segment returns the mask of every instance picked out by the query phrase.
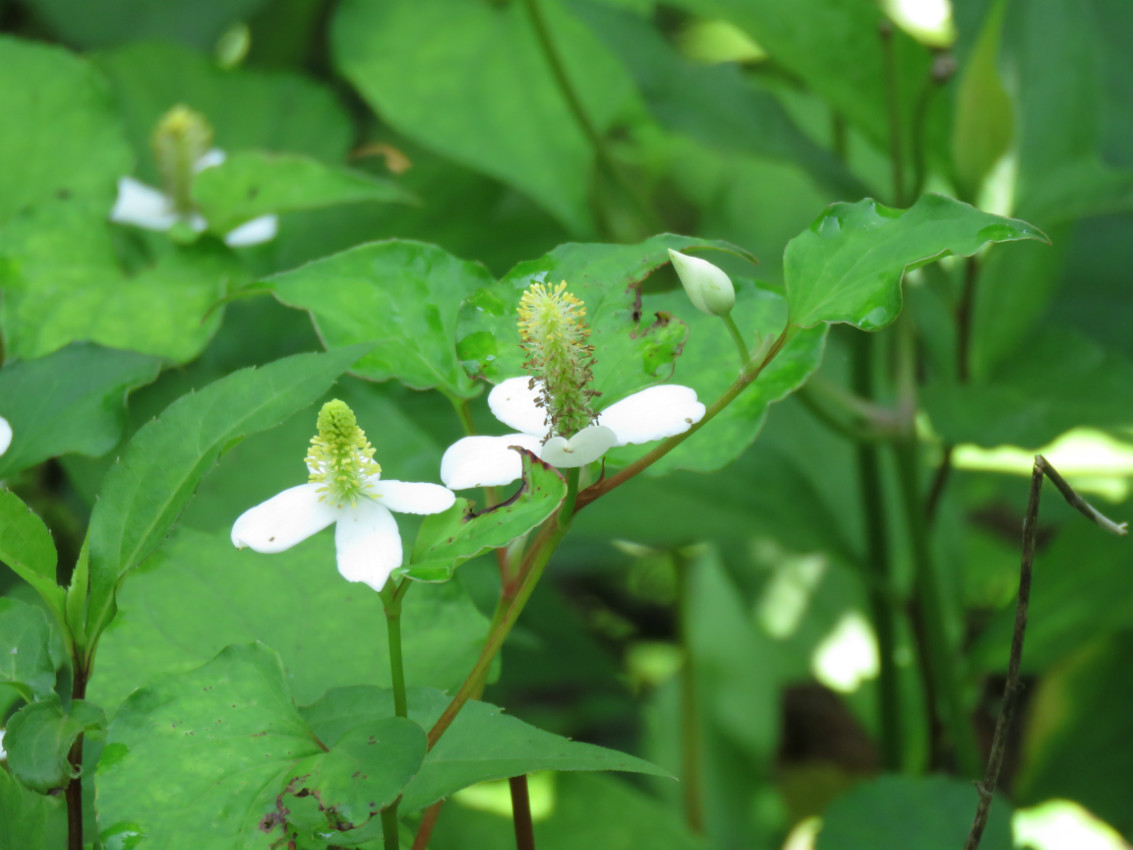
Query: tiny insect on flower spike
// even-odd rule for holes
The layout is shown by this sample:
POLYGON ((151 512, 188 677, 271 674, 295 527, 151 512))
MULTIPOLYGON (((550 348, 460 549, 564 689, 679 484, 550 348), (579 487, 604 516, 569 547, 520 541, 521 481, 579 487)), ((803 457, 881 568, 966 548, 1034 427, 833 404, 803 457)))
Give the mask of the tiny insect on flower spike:
POLYGON ((697 309, 706 314, 721 317, 728 315, 735 305, 735 289, 728 275, 722 270, 708 261, 669 249, 668 253, 672 264, 690 300, 697 309))
POLYGON ((325 403, 318 417, 318 433, 312 440, 306 460, 310 480, 305 484, 287 489, 241 515, 232 527, 231 540, 237 548, 249 547, 260 553, 283 552, 330 525, 335 523, 336 559, 339 572, 350 581, 360 581, 380 591, 393 570, 402 565, 403 551, 399 532, 391 511, 419 514, 439 513, 454 505, 454 493, 436 484, 382 480, 380 467, 373 459, 374 451, 348 405, 338 399, 325 403))

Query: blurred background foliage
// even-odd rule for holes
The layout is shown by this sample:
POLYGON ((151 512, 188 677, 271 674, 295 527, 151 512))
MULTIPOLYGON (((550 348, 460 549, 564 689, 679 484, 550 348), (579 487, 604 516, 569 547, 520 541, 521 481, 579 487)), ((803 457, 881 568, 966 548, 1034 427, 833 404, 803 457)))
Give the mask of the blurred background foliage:
MULTIPOLYGON (((1039 226, 1052 242, 1011 245, 909 275, 902 323, 876 335, 866 388, 881 406, 896 399, 895 353, 903 334, 916 342, 921 496, 945 465, 930 541, 946 585, 945 621, 975 739, 987 747, 1006 667, 1029 458, 1039 448, 1112 516, 1128 518, 1133 467, 1133 143, 1133 6, 1125 0, 953 0, 952 4, 861 0, 537 0, 560 65, 551 64, 527 3, 511 0, 0 0, 0 326, 9 367, 88 344, 134 352, 102 395, 100 429, 53 461, 42 457, 8 482, 44 517, 71 565, 95 494, 121 440, 179 396, 235 369, 322 346, 307 314, 261 296, 210 309, 223 294, 359 244, 393 237, 431 242, 498 275, 567 241, 635 242, 662 230, 731 241, 759 256, 758 285, 781 291, 783 246, 829 203, 871 197, 902 208, 935 190, 1039 226), (317 184, 322 194, 284 203, 278 239, 234 252, 212 238, 178 240, 107 223, 119 175, 160 182, 148 139, 161 114, 181 102, 206 115, 223 150, 283 152, 399 186, 317 184), (951 17, 915 24, 939 6, 951 17)), ((541 774, 531 785, 540 848, 960 848, 975 804, 968 777, 932 731, 913 644, 912 566, 892 457, 880 453, 883 527, 893 573, 882 594, 894 612, 901 721, 895 763, 879 749, 875 595, 858 445, 816 417, 824 395, 854 386, 854 329, 834 328, 811 390, 774 406, 756 443, 721 471, 637 480, 583 513, 507 648, 487 698, 541 728, 641 754, 684 780, 541 774)), ((1133 839, 1129 666, 1133 659, 1133 557, 1049 496, 1044 509, 1025 665, 1026 688, 985 848, 1117 848, 1133 839)), ((173 539, 124 590, 91 693, 108 711, 156 673, 200 665, 227 644, 261 639, 285 655, 301 703, 334 685, 382 680, 344 611, 377 603, 337 581, 314 597, 298 577, 308 561, 327 564, 329 540, 309 540, 287 562, 233 562, 226 529, 240 511, 295 481, 312 418, 308 412, 232 450, 205 481, 173 539)), ((493 601, 495 570, 487 560, 462 567, 454 584, 408 597, 409 681, 451 689, 474 658, 493 601)), ((392 478, 434 481, 441 450, 461 433, 443 395, 347 378, 338 386, 378 444, 400 447, 383 465, 392 478)), ((505 791, 488 785, 463 791, 443 810, 433 848, 506 847, 511 840, 505 791)), ((4 593, 30 601, 28 589, 4 572, 4 593)), ((676 279, 662 271, 648 285, 672 291, 676 279)), ((0 769, 0 798, 21 801, 0 769)), ((23 817, 59 801, 28 798, 23 817)), ((0 716, 19 696, 0 688, 0 716)))

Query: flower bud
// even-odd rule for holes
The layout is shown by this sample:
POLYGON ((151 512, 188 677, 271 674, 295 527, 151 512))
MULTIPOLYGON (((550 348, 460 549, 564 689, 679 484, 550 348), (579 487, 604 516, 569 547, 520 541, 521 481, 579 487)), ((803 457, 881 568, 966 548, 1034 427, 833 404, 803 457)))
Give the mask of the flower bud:
POLYGON ((668 253, 673 266, 690 300, 697 309, 708 315, 724 316, 730 313, 735 303, 735 292, 732 282, 725 272, 708 261, 668 249, 668 253))

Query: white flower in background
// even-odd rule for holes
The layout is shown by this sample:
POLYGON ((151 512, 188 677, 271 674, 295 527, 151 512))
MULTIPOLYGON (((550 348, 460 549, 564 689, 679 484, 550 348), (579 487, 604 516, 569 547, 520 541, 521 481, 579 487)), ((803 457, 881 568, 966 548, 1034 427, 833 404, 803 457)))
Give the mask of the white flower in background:
POLYGON ((700 258, 683 254, 669 249, 668 253, 672 264, 690 300, 697 309, 705 314, 717 316, 726 316, 732 311, 736 299, 734 286, 726 273, 715 265, 700 258))
MULTIPOLYGON (((213 131, 203 116, 183 106, 175 106, 160 120, 151 140, 154 154, 164 185, 164 191, 149 186, 131 177, 123 176, 118 180, 118 194, 110 217, 112 221, 158 231, 167 231, 181 221, 196 232, 203 232, 208 224, 197 210, 191 196, 192 178, 202 170, 221 164, 225 159, 224 152, 211 147, 213 131)), ((225 235, 224 240, 232 248, 270 241, 277 235, 278 221, 275 215, 267 215, 246 222, 225 235)))
POLYGON ((9 423, 4 417, 0 416, 0 455, 4 454, 10 446, 13 434, 12 429, 9 423))
POLYGON ((310 482, 286 490, 245 512, 235 521, 230 538, 237 548, 249 547, 258 552, 273 553, 284 551, 334 523, 338 571, 349 581, 363 582, 375 590, 381 590, 393 570, 402 565, 403 549, 393 512, 428 514, 442 513, 454 504, 455 496, 450 490, 435 484, 380 480, 380 466, 372 459, 374 452, 348 405, 338 399, 325 403, 318 417, 318 435, 312 439, 306 462, 310 473, 310 482))
POLYGON ((3 746, 3 742, 6 732, 4 729, 0 729, 0 762, 6 759, 7 755, 6 751, 3 746))
POLYGON ((583 303, 565 290, 566 283, 550 289, 536 282, 521 297, 519 312, 522 343, 529 356, 525 364, 537 377, 518 377, 505 380, 491 390, 488 400, 493 416, 519 432, 502 436, 476 436, 460 439, 446 450, 441 463, 441 480, 452 489, 506 485, 522 476, 522 460, 512 447, 524 447, 555 467, 579 467, 598 459, 613 446, 643 443, 683 433, 704 416, 705 408, 693 389, 673 384, 644 389, 597 412, 593 406, 596 393, 588 387, 592 379, 593 348, 587 342, 589 336, 583 303))

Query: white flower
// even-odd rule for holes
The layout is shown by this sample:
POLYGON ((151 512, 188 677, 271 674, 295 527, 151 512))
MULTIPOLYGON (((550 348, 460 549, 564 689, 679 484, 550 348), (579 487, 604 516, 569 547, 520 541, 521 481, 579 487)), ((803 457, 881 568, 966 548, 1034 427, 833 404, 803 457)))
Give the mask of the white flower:
POLYGON ((596 424, 583 429, 569 439, 556 435, 543 442, 548 430, 545 410, 537 405, 542 391, 539 382, 526 377, 506 379, 492 389, 488 399, 490 409, 497 419, 520 432, 502 436, 474 436, 460 439, 446 450, 441 463, 441 480, 451 489, 506 485, 522 476, 521 456, 510 448, 516 446, 530 450, 544 461, 558 467, 578 467, 599 459, 610 447, 649 442, 683 433, 704 416, 705 406, 698 401, 695 390, 679 385, 665 385, 648 388, 619 401, 599 412, 596 424))
POLYGON ((0 729, 0 762, 6 759, 7 755, 6 751, 3 746, 3 742, 6 732, 4 729, 0 729))
POLYGON ((260 553, 277 553, 288 549, 334 523, 338 571, 348 580, 363 582, 380 592, 392 571, 402 565, 403 553, 400 535, 392 511, 417 514, 442 513, 456 502, 453 492, 436 484, 381 480, 379 467, 372 459, 373 451, 348 406, 339 399, 325 403, 319 415, 319 434, 313 439, 306 462, 312 478, 309 483, 290 488, 243 513, 232 526, 231 540, 237 548, 249 547, 260 553))
POLYGON ((0 455, 4 454, 10 446, 13 434, 12 429, 9 423, 4 417, 0 416, 0 455))
MULTIPOLYGON (((207 229, 207 221, 197 212, 183 215, 177 211, 173 199, 166 193, 127 176, 118 179, 118 194, 110 216, 112 222, 132 225, 155 231, 166 231, 182 220, 197 233, 207 229)), ((231 248, 257 244, 275 239, 278 229, 278 218, 272 214, 250 220, 225 235, 224 240, 231 248)), ((218 149, 212 149, 195 161, 193 172, 197 173, 223 163, 226 155, 218 149)))

